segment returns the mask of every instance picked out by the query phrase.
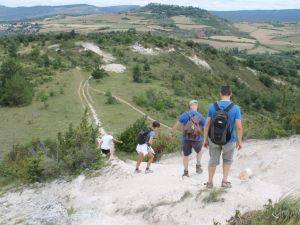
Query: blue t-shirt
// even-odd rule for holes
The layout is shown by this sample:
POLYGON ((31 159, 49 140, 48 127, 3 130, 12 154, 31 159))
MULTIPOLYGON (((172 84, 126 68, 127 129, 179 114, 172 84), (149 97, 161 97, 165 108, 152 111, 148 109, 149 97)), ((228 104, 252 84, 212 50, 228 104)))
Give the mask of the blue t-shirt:
MULTIPOLYGON (((236 138, 235 131, 235 121, 241 119, 241 114, 240 107, 236 105, 234 105, 228 113, 230 122, 230 126, 229 126, 231 133, 231 138, 229 142, 231 143, 235 142, 236 138)), ((221 100, 217 102, 219 107, 223 110, 231 104, 231 101, 225 101, 221 100)), ((216 112, 214 104, 212 104, 209 106, 207 118, 208 117, 212 118, 215 112, 216 112)))
MULTIPOLYGON (((178 121, 182 124, 184 125, 189 121, 190 117, 187 112, 183 112, 185 113, 182 113, 179 117, 178 121)), ((203 128, 205 126, 205 122, 206 122, 204 115, 203 117, 202 115, 199 123, 203 128)), ((192 116, 200 116, 201 114, 199 112, 190 110, 189 113, 192 116)), ((183 135, 182 137, 182 141, 188 140, 187 139, 187 137, 183 135)), ((202 137, 200 135, 199 138, 195 141, 202 141, 202 137)))
POLYGON ((151 131, 150 132, 147 137, 147 141, 148 140, 152 137, 156 137, 154 136, 156 135, 154 131, 153 130, 151 131))

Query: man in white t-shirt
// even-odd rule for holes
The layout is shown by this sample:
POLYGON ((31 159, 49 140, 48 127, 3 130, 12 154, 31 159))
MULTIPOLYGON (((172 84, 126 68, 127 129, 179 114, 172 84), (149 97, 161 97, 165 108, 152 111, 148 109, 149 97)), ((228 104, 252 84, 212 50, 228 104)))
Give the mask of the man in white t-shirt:
POLYGON ((106 155, 107 159, 109 159, 111 155, 111 150, 113 142, 114 143, 123 143, 123 142, 116 139, 115 140, 113 136, 111 135, 113 134, 105 134, 101 139, 99 144, 100 146, 100 150, 101 148, 102 153, 106 155))

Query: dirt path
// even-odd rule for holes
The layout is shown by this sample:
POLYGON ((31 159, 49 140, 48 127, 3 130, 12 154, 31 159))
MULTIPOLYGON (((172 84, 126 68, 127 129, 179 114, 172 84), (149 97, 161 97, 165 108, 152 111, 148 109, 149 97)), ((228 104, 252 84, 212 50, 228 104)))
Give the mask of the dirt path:
POLYGON ((99 127, 99 130, 102 135, 106 133, 104 128, 102 127, 101 122, 95 109, 93 106, 93 100, 89 93, 88 87, 89 87, 88 81, 90 78, 89 79, 81 81, 81 82, 78 88, 78 94, 82 104, 83 108, 89 107, 88 108, 91 113, 91 116, 94 124, 99 127))
MULTIPOLYGON (((155 119, 150 116, 136 107, 132 105, 132 104, 116 95, 111 95, 120 102, 126 105, 134 110, 140 114, 144 116, 148 116, 147 117, 150 121, 154 121, 155 119)), ((88 85, 89 89, 90 89, 98 93, 105 94, 105 92, 94 88, 89 86, 88 85)), ((171 127, 169 127, 169 126, 165 124, 160 122, 161 126, 162 126, 168 129, 171 129, 171 127)))
MULTIPOLYGON (((244 148, 236 157, 229 178, 234 187, 221 195, 219 201, 212 203, 207 203, 203 200, 209 195, 203 184, 207 178, 207 171, 208 151, 204 151, 204 157, 203 161, 204 173, 200 175, 195 175, 195 157, 190 162, 190 169, 191 177, 183 180, 181 177, 182 169, 181 155, 177 154, 169 156, 158 163, 153 163, 154 174, 134 174, 134 161, 123 162, 117 159, 111 161, 111 165, 103 169, 100 176, 92 177, 86 177, 82 175, 71 181, 57 180, 50 183, 36 184, 30 188, 26 188, 21 191, 7 193, 0 197, 0 225, 11 225, 15 224, 32 225, 48 224, 73 225, 164 225, 168 224, 177 225, 213 225, 214 220, 224 225, 226 220, 232 216, 237 208, 240 212, 261 208, 270 198, 274 201, 290 191, 294 192, 299 188, 300 178, 300 165, 296 163, 300 160, 299 150, 300 136, 265 141, 259 140, 246 141, 244 148), (239 170, 249 167, 254 171, 254 176, 251 180, 243 181, 238 179, 239 170)), ((215 186, 219 188, 222 177, 221 169, 219 166, 215 178, 215 186)), ((141 168, 145 168, 144 162, 141 168)))

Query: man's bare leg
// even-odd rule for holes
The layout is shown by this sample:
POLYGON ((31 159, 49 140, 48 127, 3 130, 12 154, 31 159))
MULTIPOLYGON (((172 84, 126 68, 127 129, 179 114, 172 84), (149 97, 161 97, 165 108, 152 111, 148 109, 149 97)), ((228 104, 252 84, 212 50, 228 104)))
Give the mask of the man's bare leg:
POLYGON ((201 162, 202 156, 202 151, 198 152, 200 153, 197 153, 196 160, 197 158, 197 165, 201 162))
POLYGON ((183 161, 184 171, 188 171, 188 170, 189 156, 183 156, 183 161))
POLYGON ((227 181, 229 173, 231 166, 232 165, 224 164, 223 165, 223 181, 227 182, 228 180, 227 181))
POLYGON ((216 170, 216 166, 208 166, 208 183, 213 183, 213 178, 216 170))
POLYGON ((136 165, 136 169, 139 169, 141 163, 144 158, 144 157, 143 153, 139 153, 138 156, 136 165))

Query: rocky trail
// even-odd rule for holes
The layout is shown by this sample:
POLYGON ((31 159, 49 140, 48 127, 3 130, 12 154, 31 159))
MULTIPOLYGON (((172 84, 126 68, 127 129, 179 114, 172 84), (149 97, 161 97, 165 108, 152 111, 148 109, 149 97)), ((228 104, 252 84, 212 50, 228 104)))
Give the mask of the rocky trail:
MULTIPOLYGON (((123 224, 138 225, 149 224, 208 225, 213 224, 213 220, 223 223, 233 215, 236 209, 244 211, 260 208, 270 199, 276 200, 288 193, 298 191, 300 182, 299 165, 300 157, 298 153, 300 142, 300 136, 295 136, 290 138, 267 141, 250 140, 245 143, 245 148, 236 155, 230 178, 234 187, 220 196, 220 202, 207 203, 203 200, 209 195, 203 184, 207 178, 207 171, 200 175, 194 174, 195 158, 192 159, 190 165, 191 177, 183 180, 181 176, 182 172, 181 158, 180 154, 170 155, 153 165, 154 174, 134 174, 134 161, 124 162, 114 158, 107 167, 101 170, 96 177, 86 177, 82 175, 73 180, 56 180, 50 183, 32 185, 19 191, 7 193, 0 197, 0 225, 21 224, 69 224, 106 225, 123 224), (246 167, 252 168, 254 175, 252 179, 242 182, 238 177, 239 172, 246 167)), ((215 179, 215 186, 219 187, 221 180, 221 171, 219 167, 215 179)), ((203 164, 205 169, 208 161, 208 153, 205 149, 203 164)))

